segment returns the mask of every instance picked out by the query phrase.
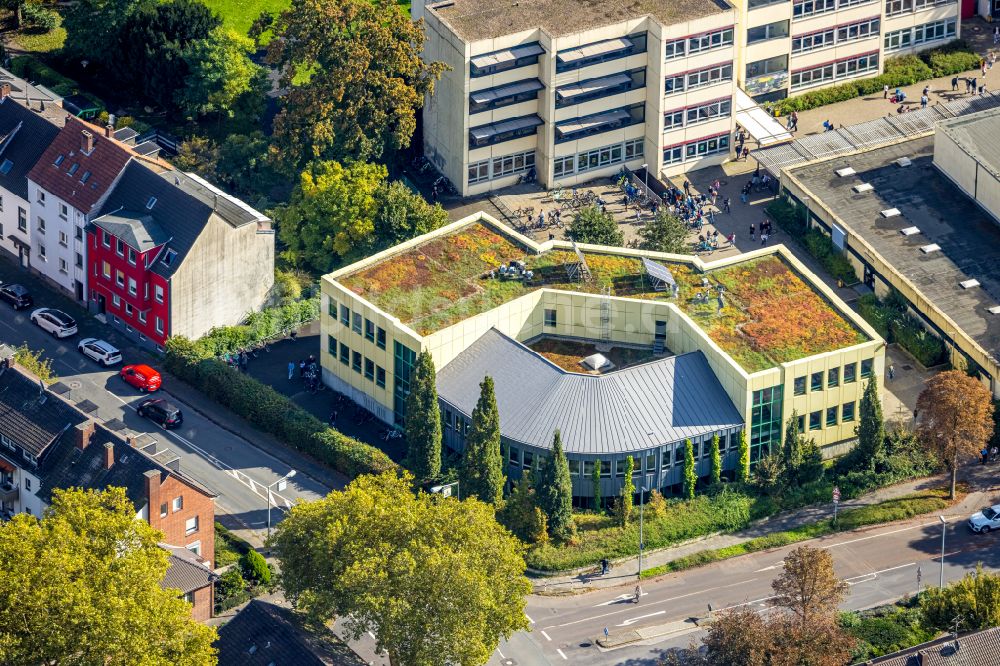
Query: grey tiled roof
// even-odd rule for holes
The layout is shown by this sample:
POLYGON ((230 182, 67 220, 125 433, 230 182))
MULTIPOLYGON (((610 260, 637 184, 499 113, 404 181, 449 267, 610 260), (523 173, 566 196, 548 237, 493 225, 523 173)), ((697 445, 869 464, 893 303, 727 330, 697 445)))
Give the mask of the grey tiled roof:
POLYGON ((170 237, 154 220, 151 216, 128 210, 120 210, 114 213, 105 214, 92 221, 94 225, 121 239, 131 247, 139 252, 144 252, 169 241, 170 237))
POLYGON ((916 646, 900 652, 863 663, 881 666, 997 666, 1000 662, 1000 628, 991 628, 986 630, 971 633, 961 637, 956 641, 949 637, 944 638, 916 646))
POLYGON ((39 457, 60 434, 87 420, 85 416, 47 390, 42 392, 37 381, 12 368, 0 372, 0 433, 19 445, 30 454, 39 457))
POLYGON ((58 133, 60 128, 34 111, 27 109, 12 98, 0 99, 0 136, 4 137, 0 144, 0 164, 9 159, 12 164, 6 173, 0 172, 0 186, 24 200, 28 200, 27 181, 27 174, 52 142, 58 133))
POLYGON ((178 589, 183 594, 208 586, 217 578, 216 574, 208 567, 191 551, 184 547, 161 543, 160 546, 169 552, 169 568, 160 584, 162 588, 178 589))
POLYGON ((470 416, 480 394, 479 384, 487 374, 494 379, 503 437, 540 448, 550 448, 554 429, 560 429, 566 452, 587 455, 634 452, 743 425, 743 419, 699 351, 649 362, 599 376, 566 372, 497 330, 492 328, 437 373, 438 397, 470 416))
POLYGON ((303 627, 301 619, 290 609, 255 598, 219 631, 218 643, 218 666, 362 666, 366 663, 345 645, 336 640, 332 633, 323 629, 314 634, 303 627))

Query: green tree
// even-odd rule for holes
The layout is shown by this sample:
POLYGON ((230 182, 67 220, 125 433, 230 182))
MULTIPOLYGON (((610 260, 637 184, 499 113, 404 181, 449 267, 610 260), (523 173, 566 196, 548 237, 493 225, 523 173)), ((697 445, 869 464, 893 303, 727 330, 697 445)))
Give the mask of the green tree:
POLYGON ((920 606, 922 614, 922 624, 929 630, 944 631, 952 629, 956 618, 961 618, 960 631, 980 630, 1000 625, 1000 574, 985 572, 980 562, 975 572, 966 574, 963 578, 943 588, 929 587, 920 595, 920 606))
POLYGON ((248 579, 264 585, 269 585, 271 581, 271 572, 264 557, 257 550, 250 549, 241 557, 239 562, 242 573, 245 579, 248 579))
POLYGON ((136 510, 122 488, 110 488, 104 491, 55 490, 51 505, 39 519, 23 512, 0 526, 0 618, 0 664, 147 664, 152 666, 195 665, 214 663, 216 630, 192 620, 189 606, 177 591, 159 587, 168 567, 168 553, 157 545, 164 535, 136 517, 136 510))
POLYGON ((210 181, 217 180, 216 170, 219 158, 219 146, 206 137, 193 136, 178 144, 177 155, 170 160, 177 169, 186 172, 193 172, 210 181))
POLYGON ((412 478, 388 473, 377 476, 359 476, 342 491, 335 491, 322 500, 297 503, 278 527, 271 541, 280 564, 282 584, 289 599, 315 621, 327 622, 341 617, 346 637, 353 640, 370 631, 375 637, 376 650, 386 652, 393 666, 420 666, 445 663, 484 664, 498 646, 499 638, 529 627, 525 613, 525 597, 532 589, 524 574, 524 545, 495 521, 494 508, 473 498, 460 501, 411 491, 412 478))
POLYGON ((336 162, 319 162, 301 173, 299 184, 292 193, 290 203, 276 213, 279 237, 287 248, 281 255, 291 264, 321 274, 329 272, 338 262, 361 254, 371 241, 377 207, 376 194, 387 173, 384 166, 360 162, 344 166, 336 162))
POLYGON ((593 494, 594 507, 598 511, 602 510, 603 506, 602 505, 603 502, 601 494, 601 469, 602 463, 600 459, 594 460, 594 466, 591 475, 593 494))
POLYGON ((564 452, 560 431, 556 430, 553 437, 553 452, 545 461, 541 470, 538 492, 539 504, 545 514, 550 535, 558 541, 564 541, 571 537, 574 531, 574 524, 572 512, 572 482, 568 462, 564 452))
POLYGON ((686 224, 662 206, 658 211, 654 219, 648 221, 638 230, 638 234, 641 239, 640 248, 662 252, 680 254, 690 254, 690 245, 687 241, 688 231, 686 224))
POLYGON ((373 253, 434 230, 450 222, 447 212, 438 204, 431 205, 419 194, 413 192, 401 181, 385 182, 377 191, 376 198, 377 213, 375 217, 374 232, 368 252, 373 253))
POLYGON ((799 483, 803 485, 820 480, 823 476, 824 472, 824 468, 822 451, 813 438, 803 442, 802 448, 801 463, 797 470, 797 478, 799 483))
POLYGON ((633 476, 635 465, 634 459, 631 455, 626 458, 625 465, 625 474, 622 492, 617 504, 617 509, 618 519, 622 527, 627 525, 632 515, 634 500, 635 488, 633 476))
POLYGON ((311 160, 383 160, 389 164, 391 153, 409 147, 416 124, 416 113, 446 67, 438 62, 425 63, 421 56, 426 40, 422 24, 416 23, 391 0, 293 0, 289 8, 277 15, 264 14, 250 32, 254 37, 274 34, 268 45, 266 62, 282 73, 281 86, 289 91, 273 124, 278 157, 292 170, 311 160))
POLYGON ((859 424, 856 429, 858 440, 856 457, 861 464, 871 470, 884 459, 884 450, 885 434, 881 403, 878 393, 877 383, 873 372, 869 378, 859 408, 859 424))
MULTIPOLYGON (((432 358, 429 352, 425 350, 418 355, 411 374, 410 390, 406 403, 405 435, 408 445, 407 465, 419 482, 437 479, 441 471, 441 456, 442 434, 440 410, 436 388, 436 372, 432 358)), ((464 494, 468 491, 463 487, 459 490, 464 494)))
POLYGON ((720 449, 719 447, 720 443, 719 437, 716 433, 712 438, 710 452, 710 461, 711 465, 710 472, 710 483, 717 484, 721 482, 721 475, 722 465, 720 449))
POLYGON ((249 58, 255 51, 254 41, 225 27, 216 27, 208 38, 195 41, 184 51, 183 58, 188 72, 184 80, 184 85, 176 89, 174 101, 184 112, 195 115, 218 113, 220 117, 231 117, 239 100, 246 95, 257 95, 262 99, 268 82, 266 72, 249 58))
POLYGON ((536 490, 532 487, 531 474, 525 472, 514 486, 510 495, 504 503, 497 516, 500 523, 527 544, 535 544, 544 543, 548 538, 548 527, 545 514, 538 505, 536 490))
POLYGON ((460 472, 460 488, 464 496, 477 498, 484 502, 497 506, 501 503, 504 483, 503 464, 500 442, 500 424, 493 379, 487 375, 480 384, 481 394, 473 412, 460 472))
POLYGON ((260 197, 271 186, 277 182, 278 178, 272 167, 269 157, 270 145, 268 138, 258 130, 245 134, 230 134, 219 147, 217 177, 226 187, 239 193, 260 197))
POLYGON ((71 60, 88 62, 87 67, 109 65, 118 54, 115 47, 119 42, 120 30, 132 20, 135 13, 139 8, 148 5, 148 0, 80 0, 68 6, 64 14, 63 25, 67 33, 62 53, 71 60))
POLYGON ((788 483, 793 485, 799 483, 798 474, 802 461, 803 438, 798 431, 798 414, 794 409, 790 417, 786 422, 782 444, 781 460, 782 464, 782 471, 788 483))
POLYGON ((593 205, 579 209, 568 227, 568 236, 577 242, 610 246, 624 246, 624 236, 613 216, 609 213, 603 211, 593 205))
POLYGON ((736 470, 736 481, 742 483, 747 483, 750 475, 750 453, 748 441, 746 436, 746 432, 741 430, 739 436, 738 458, 736 470))
POLYGON ((688 499, 694 499, 697 482, 698 478, 695 463, 694 451, 692 442, 689 439, 685 441, 685 451, 683 475, 683 496, 688 499))

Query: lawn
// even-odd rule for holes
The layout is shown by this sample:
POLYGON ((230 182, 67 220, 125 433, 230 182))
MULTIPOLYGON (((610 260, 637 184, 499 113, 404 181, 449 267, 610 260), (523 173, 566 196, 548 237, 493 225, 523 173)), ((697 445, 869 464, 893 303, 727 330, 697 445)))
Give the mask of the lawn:
POLYGON ((66 31, 62 26, 62 16, 56 11, 57 26, 49 31, 42 31, 36 28, 27 28, 18 32, 11 33, 10 39, 12 44, 26 52, 37 55, 44 55, 58 51, 62 48, 66 38, 66 31))
MULTIPOLYGON (((251 25, 263 11, 279 12, 290 6, 292 0, 204 0, 206 5, 220 14, 223 18, 225 25, 235 30, 241 34, 247 34, 251 25)), ((410 10, 410 0, 396 2, 409 14, 410 10)))

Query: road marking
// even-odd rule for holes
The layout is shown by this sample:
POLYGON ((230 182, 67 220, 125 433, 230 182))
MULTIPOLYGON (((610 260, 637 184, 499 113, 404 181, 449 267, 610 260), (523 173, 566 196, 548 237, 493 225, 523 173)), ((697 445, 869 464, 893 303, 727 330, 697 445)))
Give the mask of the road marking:
POLYGON ((850 586, 872 581, 877 579, 877 575, 904 568, 915 566, 916 562, 909 563, 852 577, 843 580, 850 586))
POLYGON ((560 656, 565 660, 568 660, 568 658, 562 650, 557 648, 557 651, 560 656))
POLYGON ((775 564, 758 570, 754 573, 756 573, 773 570, 784 565, 784 559, 775 564))
POLYGON ((870 573, 861 576, 853 577, 860 580, 845 579, 845 582, 850 586, 851 586, 868 582, 871 582, 877 579, 877 575, 874 573, 870 573))
POLYGON ((377 640, 374 634, 370 631, 367 632, 372 639, 377 641, 377 640))
POLYGON ((823 546, 823 548, 828 549, 836 547, 890 535, 930 525, 935 525, 939 523, 935 521, 902 528, 882 533, 859 538, 843 542, 832 544, 827 546, 823 546))
MULTIPOLYGON (((608 613, 581 619, 562 624, 546 626, 546 628, 560 628, 621 614, 631 612, 631 609, 620 609, 608 613)), ((718 586, 656 601, 647 602, 647 606, 657 605, 667 603, 681 599, 702 594, 726 587, 730 587, 730 585, 725 586, 718 586)))
POLYGON ((733 605, 725 607, 726 610, 739 607, 748 605, 761 604, 772 599, 776 598, 777 595, 773 595, 767 597, 761 598, 756 600, 748 601, 733 605))
POLYGON ((541 630, 541 634, 547 641, 551 641, 552 640, 548 634, 543 630, 541 630))
POLYGON ((531 617, 526 614, 525 613, 525 617, 528 619, 529 623, 534 624, 535 622, 531 617))
POLYGON ((502 652, 499 648, 497 648, 497 652, 501 658, 502 659, 506 659, 505 655, 502 652))
MULTIPOLYGON (((614 604, 622 602, 622 601, 634 599, 634 593, 625 593, 618 596, 606 602, 603 602, 593 607, 598 608, 604 606, 608 606, 614 604)), ((640 596, 645 596, 650 593, 644 591, 640 593, 640 596)))
POLYGON ((615 625, 617 627, 623 627, 628 626, 642 619, 661 615, 666 614, 666 610, 662 610, 634 618, 630 618, 619 624, 615 625))

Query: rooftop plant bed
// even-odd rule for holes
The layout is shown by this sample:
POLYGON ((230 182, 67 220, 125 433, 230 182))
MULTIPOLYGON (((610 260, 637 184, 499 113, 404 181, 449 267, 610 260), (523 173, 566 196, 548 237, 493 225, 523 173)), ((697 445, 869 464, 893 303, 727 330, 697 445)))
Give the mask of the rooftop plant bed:
POLYGON ((595 343, 546 337, 535 341, 528 345, 530 349, 566 371, 578 373, 597 375, 639 364, 655 358, 650 347, 639 348, 615 346, 606 351, 600 352, 595 343), (601 372, 590 370, 582 364, 583 359, 596 353, 600 353, 615 366, 611 369, 601 372))
MULTIPOLYGON (((654 291, 637 257, 587 253, 585 258, 593 281, 576 283, 567 277, 566 265, 578 261, 574 252, 554 251, 532 256, 527 249, 484 225, 474 224, 341 278, 342 284, 426 335, 491 309, 541 287, 598 293, 608 289, 611 295, 649 300, 669 298, 669 293, 654 291), (492 270, 513 260, 521 260, 536 274, 531 284, 488 277, 492 270)), ((677 305, 749 373, 782 363, 866 341, 865 337, 778 256, 770 256, 702 274, 689 265, 676 263, 668 265, 679 287, 677 305), (712 285, 722 284, 724 288, 721 309, 714 289, 706 291, 702 281, 706 276, 712 285), (697 293, 710 294, 705 302, 697 300, 697 293)))

